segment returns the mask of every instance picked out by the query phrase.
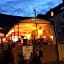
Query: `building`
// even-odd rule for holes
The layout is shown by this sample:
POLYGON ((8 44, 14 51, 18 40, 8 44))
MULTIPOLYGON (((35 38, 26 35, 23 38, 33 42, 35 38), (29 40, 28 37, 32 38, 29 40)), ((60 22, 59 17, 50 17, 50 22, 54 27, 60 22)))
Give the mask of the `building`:
POLYGON ((57 40, 59 42, 63 43, 64 41, 64 28, 63 30, 64 26, 63 27, 64 23, 64 0, 63 1, 63 3, 62 3, 56 7, 52 9, 46 14, 48 18, 52 23, 54 26, 56 34, 57 40))
POLYGON ((50 21, 42 19, 39 19, 35 18, 37 19, 31 18, 30 19, 20 20, 19 19, 19 23, 15 24, 9 31, 6 35, 7 40, 11 40, 16 41, 19 39, 22 40, 22 38, 25 39, 29 40, 28 41, 29 44, 31 40, 40 40, 38 39, 42 40, 41 43, 42 41, 45 45, 46 43, 49 44, 56 44, 55 39, 55 35, 53 26, 50 21))

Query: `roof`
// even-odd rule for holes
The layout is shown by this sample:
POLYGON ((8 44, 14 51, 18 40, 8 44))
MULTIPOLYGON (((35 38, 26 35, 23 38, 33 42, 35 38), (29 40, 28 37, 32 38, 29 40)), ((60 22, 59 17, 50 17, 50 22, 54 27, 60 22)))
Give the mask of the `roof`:
POLYGON ((54 16, 53 17, 60 13, 64 12, 64 4, 64 0, 63 1, 63 3, 62 3, 54 8, 50 9, 51 10, 47 12, 46 15, 47 17, 51 17, 51 11, 55 12, 54 13, 54 16))
POLYGON ((0 32, 5 33, 6 34, 14 24, 18 23, 18 21, 24 19, 29 18, 27 17, 14 16, 3 14, 0 13, 0 25, 3 29, 0 30, 0 32))
POLYGON ((36 18, 37 19, 33 18, 31 18, 29 19, 21 20, 18 22, 23 23, 36 23, 40 24, 38 23, 42 24, 43 22, 43 24, 50 23, 50 21, 44 19, 40 19, 36 18))
MULTIPOLYGON (((27 22, 32 22, 32 23, 35 23, 35 19, 31 17, 20 17, 20 16, 11 16, 11 15, 2 14, 0 13, 0 26, 3 27, 4 29, 0 30, 0 32, 5 33, 6 34, 11 29, 11 27, 13 27, 16 24, 20 22, 26 22, 25 20, 27 20, 27 22), (30 21, 28 21, 29 19, 30 21), (34 19, 34 20, 33 20, 34 19)), ((37 18, 39 18, 39 19, 36 19, 38 21, 38 23, 42 23, 41 21, 38 20, 41 20, 43 21, 46 20, 49 23, 48 20, 46 19, 46 16, 44 16, 40 14, 40 15, 37 16, 37 18), (40 18, 42 18, 40 19, 40 18)), ((42 22, 45 23, 45 22, 42 22)))

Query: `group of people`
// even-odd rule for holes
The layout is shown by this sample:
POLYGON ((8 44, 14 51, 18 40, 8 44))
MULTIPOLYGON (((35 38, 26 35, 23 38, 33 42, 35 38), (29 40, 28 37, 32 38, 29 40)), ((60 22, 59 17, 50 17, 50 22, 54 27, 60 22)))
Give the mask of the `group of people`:
POLYGON ((30 64, 41 64, 41 60, 40 59, 43 54, 42 50, 38 50, 38 48, 36 48, 36 51, 35 49, 31 55, 32 57, 30 59, 30 64))
POLYGON ((18 56, 22 59, 19 60, 19 64, 41 64, 41 60, 40 60, 43 55, 43 51, 42 47, 37 46, 33 46, 32 53, 31 51, 30 58, 28 60, 23 58, 25 57, 21 54, 21 55, 18 56))

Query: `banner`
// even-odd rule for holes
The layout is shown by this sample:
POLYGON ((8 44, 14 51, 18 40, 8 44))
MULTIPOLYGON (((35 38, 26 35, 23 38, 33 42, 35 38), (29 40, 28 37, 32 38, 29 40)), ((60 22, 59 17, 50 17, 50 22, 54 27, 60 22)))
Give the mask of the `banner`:
POLYGON ((30 59, 31 54, 33 47, 34 46, 23 46, 22 48, 24 59, 30 59))

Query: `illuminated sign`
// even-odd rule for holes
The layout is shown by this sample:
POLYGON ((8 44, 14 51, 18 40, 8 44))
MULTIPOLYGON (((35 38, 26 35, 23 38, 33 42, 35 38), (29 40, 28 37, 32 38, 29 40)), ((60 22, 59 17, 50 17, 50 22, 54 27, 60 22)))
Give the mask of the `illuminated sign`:
POLYGON ((13 42, 17 42, 18 40, 18 36, 12 36, 12 40, 13 42))

